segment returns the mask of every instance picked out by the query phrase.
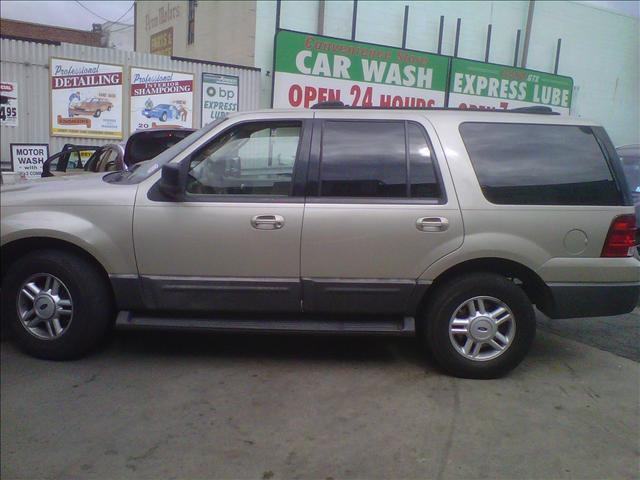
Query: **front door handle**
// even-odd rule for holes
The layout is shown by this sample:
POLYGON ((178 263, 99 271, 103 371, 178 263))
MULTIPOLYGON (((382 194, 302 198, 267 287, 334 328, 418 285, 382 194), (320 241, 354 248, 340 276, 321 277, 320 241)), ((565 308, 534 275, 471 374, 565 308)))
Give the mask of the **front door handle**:
POLYGON ((428 232, 442 232, 447 230, 449 226, 449 222, 447 218, 441 217, 421 217, 416 220, 416 228, 421 231, 428 232))
POLYGON ((264 230, 270 230, 281 229, 284 225, 284 217, 277 215, 265 214, 267 215, 257 215, 251 218, 251 224, 254 228, 264 230))

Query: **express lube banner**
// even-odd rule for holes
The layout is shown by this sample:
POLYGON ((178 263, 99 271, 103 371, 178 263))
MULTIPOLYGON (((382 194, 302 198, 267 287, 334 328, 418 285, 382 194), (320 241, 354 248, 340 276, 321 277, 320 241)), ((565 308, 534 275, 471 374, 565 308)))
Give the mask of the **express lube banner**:
POLYGON ((50 73, 51 135, 60 136, 121 139, 122 135, 123 66, 56 58, 50 58, 50 73))
POLYGON ((568 115, 570 111, 573 89, 573 80, 569 77, 550 74, 536 71, 493 64, 463 59, 453 58, 449 86, 449 107, 467 109, 489 109, 506 110, 520 107, 539 106, 547 106, 556 112, 568 115))
POLYGON ((372 44, 357 42, 310 34, 282 30, 277 33, 273 97, 273 106, 285 108, 308 108, 319 102, 330 101, 341 101, 349 106, 418 107, 444 107, 449 58, 439 55, 372 44))
POLYGON ((177 128, 191 128, 193 124, 193 102, 194 74, 169 71, 165 71, 132 67, 130 74, 131 83, 130 92, 131 111, 130 124, 131 133, 137 130, 168 127, 177 128))

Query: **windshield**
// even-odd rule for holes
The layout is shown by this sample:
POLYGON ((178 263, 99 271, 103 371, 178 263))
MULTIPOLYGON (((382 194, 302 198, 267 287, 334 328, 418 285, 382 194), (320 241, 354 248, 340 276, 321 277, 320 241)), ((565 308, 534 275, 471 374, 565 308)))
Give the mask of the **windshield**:
POLYGON ((227 118, 225 117, 211 123, 192 133, 166 150, 149 160, 135 164, 130 170, 115 173, 106 177, 105 180, 111 183, 138 183, 144 180, 161 168, 164 164, 168 163, 181 152, 198 141, 200 139, 221 124, 227 118))

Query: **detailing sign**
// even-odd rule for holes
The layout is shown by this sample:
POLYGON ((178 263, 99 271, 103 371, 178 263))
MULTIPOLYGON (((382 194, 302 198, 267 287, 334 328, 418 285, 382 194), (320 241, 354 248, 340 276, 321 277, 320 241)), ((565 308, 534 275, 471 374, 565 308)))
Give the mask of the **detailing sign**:
POLYGON ((51 57, 50 66, 51 135, 59 136, 121 139, 122 135, 122 100, 123 66, 95 63, 91 63, 51 57))

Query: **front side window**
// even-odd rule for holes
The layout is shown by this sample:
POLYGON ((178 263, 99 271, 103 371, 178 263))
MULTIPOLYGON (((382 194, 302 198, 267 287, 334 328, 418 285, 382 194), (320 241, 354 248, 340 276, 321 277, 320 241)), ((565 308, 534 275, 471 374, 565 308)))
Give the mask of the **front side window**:
POLYGON ((225 132, 195 154, 190 162, 188 175, 187 192, 194 194, 227 195, 265 195, 288 196, 291 190, 294 165, 300 141, 301 129, 301 122, 258 122, 239 125, 225 132))
POLYGON ((484 194, 488 201, 497 204, 579 205, 621 205, 622 198, 605 157, 590 127, 559 125, 528 124, 486 123, 469 122, 460 125, 460 132, 484 194))
POLYGON ((441 198, 441 189, 436 175, 434 155, 423 129, 416 123, 401 121, 326 121, 323 128, 320 170, 320 196, 327 197, 420 198, 441 198))

